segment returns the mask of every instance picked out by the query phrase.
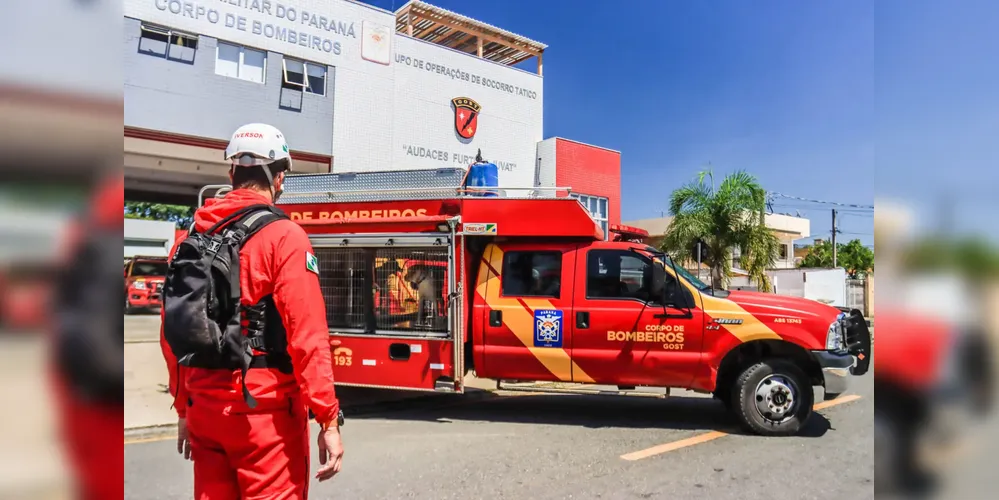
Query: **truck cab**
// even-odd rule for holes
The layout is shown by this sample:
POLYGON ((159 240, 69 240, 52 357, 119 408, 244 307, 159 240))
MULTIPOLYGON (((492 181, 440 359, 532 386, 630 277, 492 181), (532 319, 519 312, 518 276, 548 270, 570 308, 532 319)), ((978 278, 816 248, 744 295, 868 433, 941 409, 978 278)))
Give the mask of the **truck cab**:
POLYGON ((287 177, 279 206, 309 234, 319 263, 320 284, 326 299, 337 384, 428 391, 464 392, 463 376, 472 369, 478 377, 507 381, 545 381, 639 387, 683 388, 713 394, 751 430, 766 435, 796 434, 812 411, 813 386, 822 386, 828 399, 845 391, 848 377, 867 372, 871 344, 867 325, 859 311, 847 313, 815 301, 762 293, 713 290, 657 249, 640 243, 608 240, 586 209, 562 188, 530 188, 520 196, 483 196, 467 186, 462 169, 383 174, 313 174, 287 177), (385 185, 406 177, 420 189, 394 189, 385 185))

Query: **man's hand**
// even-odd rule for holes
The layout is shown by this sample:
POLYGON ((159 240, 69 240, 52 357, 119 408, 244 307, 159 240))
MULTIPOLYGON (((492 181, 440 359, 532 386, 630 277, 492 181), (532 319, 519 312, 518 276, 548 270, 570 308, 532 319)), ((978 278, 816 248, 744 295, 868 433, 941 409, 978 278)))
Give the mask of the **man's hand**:
POLYGON ((318 438, 319 454, 320 464, 324 466, 319 469, 316 476, 320 482, 330 479, 340 471, 342 458, 344 452, 341 440, 339 428, 331 426, 328 430, 320 431, 318 438))
POLYGON ((182 454, 185 460, 189 460, 191 457, 191 449, 187 426, 185 418, 179 418, 178 423, 177 450, 179 454, 182 454))

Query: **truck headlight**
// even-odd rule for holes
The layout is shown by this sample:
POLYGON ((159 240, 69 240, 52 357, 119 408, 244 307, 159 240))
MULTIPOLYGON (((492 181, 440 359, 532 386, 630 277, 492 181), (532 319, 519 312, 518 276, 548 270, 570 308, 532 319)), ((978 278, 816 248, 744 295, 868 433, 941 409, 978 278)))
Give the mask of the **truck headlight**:
POLYGON ((132 287, 133 288, 137 290, 142 290, 146 289, 146 283, 143 281, 134 281, 132 287))
POLYGON ((845 347, 845 332, 844 321, 847 316, 846 313, 840 313, 835 320, 829 325, 826 338, 826 350, 833 351, 843 350, 845 347))

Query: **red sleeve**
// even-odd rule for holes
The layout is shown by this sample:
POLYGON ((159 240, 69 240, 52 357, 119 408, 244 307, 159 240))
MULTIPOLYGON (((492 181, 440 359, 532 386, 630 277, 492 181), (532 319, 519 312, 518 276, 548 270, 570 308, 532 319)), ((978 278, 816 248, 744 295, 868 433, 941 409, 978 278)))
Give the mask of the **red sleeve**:
POLYGON ((291 223, 277 244, 274 260, 274 281, 273 296, 276 307, 283 320, 287 334, 288 352, 292 360, 296 377, 309 407, 319 423, 329 423, 336 418, 339 408, 339 404, 335 394, 326 310, 317 272, 312 272, 307 264, 307 256, 313 256, 314 252, 306 234, 300 227, 291 223))
MULTIPOLYGON (((163 325, 163 321, 165 313, 163 308, 161 308, 160 319, 161 317, 160 340, 161 349, 167 366, 169 379, 169 393, 174 396, 174 408, 177 412, 179 418, 186 418, 186 412, 188 397, 186 386, 184 382, 184 367, 178 364, 177 360, 165 339, 163 325)), ((173 246, 168 254, 168 258, 172 257, 177 247, 183 239, 187 237, 187 232, 183 232, 176 238, 173 246)))
POLYGON ((176 358, 173 354, 163 334, 162 322, 163 314, 161 311, 161 321, 160 344, 167 367, 169 375, 169 388, 170 394, 174 396, 174 406, 179 418, 186 418, 186 412, 188 395, 184 381, 184 367, 178 364, 176 358))

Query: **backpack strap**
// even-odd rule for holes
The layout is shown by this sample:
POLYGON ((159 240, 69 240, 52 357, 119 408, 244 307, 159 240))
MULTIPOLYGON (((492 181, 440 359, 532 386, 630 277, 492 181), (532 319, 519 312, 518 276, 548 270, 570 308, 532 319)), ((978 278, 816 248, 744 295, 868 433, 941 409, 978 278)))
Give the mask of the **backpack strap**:
POLYGON ((235 219, 241 219, 248 213, 258 210, 264 210, 272 207, 272 205, 262 204, 255 204, 240 209, 228 215, 206 230, 205 230, 203 234, 210 235, 229 224, 229 223, 235 219))
MULTIPOLYGON (((233 243, 232 247, 235 253, 235 258, 229 268, 230 273, 229 282, 236 285, 231 287, 231 294, 235 304, 234 314, 226 326, 226 336, 230 338, 237 338, 242 336, 242 313, 243 307, 239 300, 240 294, 240 269, 238 258, 238 253, 247 240, 270 223, 288 217, 281 211, 272 205, 253 205, 235 212, 212 227, 209 231, 216 230, 226 222, 222 238, 228 239, 233 243)), ((240 366, 242 391, 244 399, 250 408, 255 408, 258 404, 249 392, 245 382, 247 370, 259 364, 248 351, 243 357, 243 361, 240 366)), ((252 345, 252 339, 248 339, 248 343, 252 345)))

